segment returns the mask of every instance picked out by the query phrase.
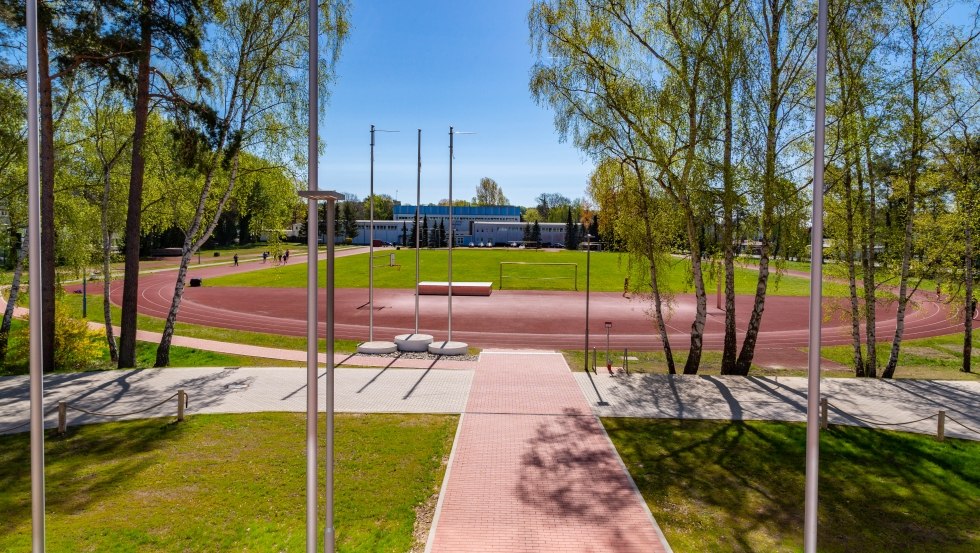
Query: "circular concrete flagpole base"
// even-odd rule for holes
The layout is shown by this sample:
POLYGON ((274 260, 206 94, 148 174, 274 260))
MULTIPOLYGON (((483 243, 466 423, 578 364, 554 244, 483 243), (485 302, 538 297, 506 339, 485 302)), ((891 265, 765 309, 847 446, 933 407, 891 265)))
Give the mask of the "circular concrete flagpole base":
POLYGON ((364 354, 386 354, 395 352, 397 350, 397 346, 394 342, 384 341, 371 341, 369 342, 365 342, 357 346, 357 353, 364 354))
POLYGON ((435 355, 466 355, 468 348, 468 344, 456 341, 440 341, 438 342, 432 342, 428 347, 428 353, 435 355))
POLYGON ((394 341, 399 351, 408 352, 426 352, 430 344, 433 340, 433 336, 426 334, 403 334, 395 337, 394 341))

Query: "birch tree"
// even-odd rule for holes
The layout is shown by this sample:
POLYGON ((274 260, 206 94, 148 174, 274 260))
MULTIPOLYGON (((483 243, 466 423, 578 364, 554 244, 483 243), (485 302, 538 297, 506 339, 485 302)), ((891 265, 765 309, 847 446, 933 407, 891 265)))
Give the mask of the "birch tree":
MULTIPOLYGON (((193 255, 209 238, 241 178, 243 151, 262 152, 262 159, 291 165, 300 159, 305 145, 306 98, 300 93, 305 90, 305 74, 297 70, 306 58, 307 21, 305 7, 286 0, 237 0, 228 3, 209 52, 214 88, 207 97, 218 118, 201 130, 185 124, 181 139, 187 169, 196 174, 177 175, 177 179, 197 187, 188 217, 181 226, 185 237, 173 296, 156 356, 155 366, 162 367, 169 363, 170 346, 184 289, 188 266, 193 255)), ((324 87, 329 81, 347 31, 347 5, 341 1, 321 3, 321 42, 324 50, 320 54, 324 87)), ((251 171, 272 170, 283 165, 251 169, 251 171)))

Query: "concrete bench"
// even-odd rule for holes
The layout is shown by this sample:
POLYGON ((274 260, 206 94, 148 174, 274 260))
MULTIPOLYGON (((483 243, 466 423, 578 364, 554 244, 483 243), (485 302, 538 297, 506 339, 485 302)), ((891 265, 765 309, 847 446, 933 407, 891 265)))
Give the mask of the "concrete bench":
MULTIPOLYGON (((487 296, 491 295, 493 282, 452 282, 452 292, 454 296, 487 296)), ((419 295, 448 295, 449 290, 449 286, 448 282, 423 281, 419 283, 419 295)))

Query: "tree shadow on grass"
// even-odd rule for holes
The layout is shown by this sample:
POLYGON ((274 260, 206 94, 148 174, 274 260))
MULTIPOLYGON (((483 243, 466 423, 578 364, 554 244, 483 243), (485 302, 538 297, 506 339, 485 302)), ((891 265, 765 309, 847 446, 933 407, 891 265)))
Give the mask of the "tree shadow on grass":
MULTIPOLYGON (((805 429, 804 424, 701 421, 655 421, 636 419, 605 419, 609 431, 671 543, 680 550, 761 551, 800 550, 802 542, 805 429)), ((980 444, 956 440, 939 443, 923 436, 851 427, 834 427, 823 433, 821 444, 819 534, 820 551, 972 551, 980 542, 974 516, 980 506, 980 467, 975 466, 980 444)))
MULTIPOLYGON (((53 431, 47 431, 45 455, 46 512, 51 513, 73 514, 82 511, 91 505, 112 496, 121 484, 150 468, 156 463, 153 452, 177 437, 183 429, 171 419, 149 419, 104 425, 75 427, 62 436, 53 431)), ((31 514, 31 482, 29 434, 22 434, 0 436, 0 511, 5 514, 0 519, 0 535, 9 535, 26 525, 29 533, 31 514)))

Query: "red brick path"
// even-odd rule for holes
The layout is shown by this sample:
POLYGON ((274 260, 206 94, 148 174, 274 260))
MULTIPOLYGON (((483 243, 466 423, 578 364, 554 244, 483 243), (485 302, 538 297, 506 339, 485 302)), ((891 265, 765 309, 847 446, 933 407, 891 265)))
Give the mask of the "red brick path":
POLYGON ((631 483, 617 455, 560 355, 483 353, 473 383, 429 546, 433 553, 492 552, 665 552, 654 522, 631 483))

